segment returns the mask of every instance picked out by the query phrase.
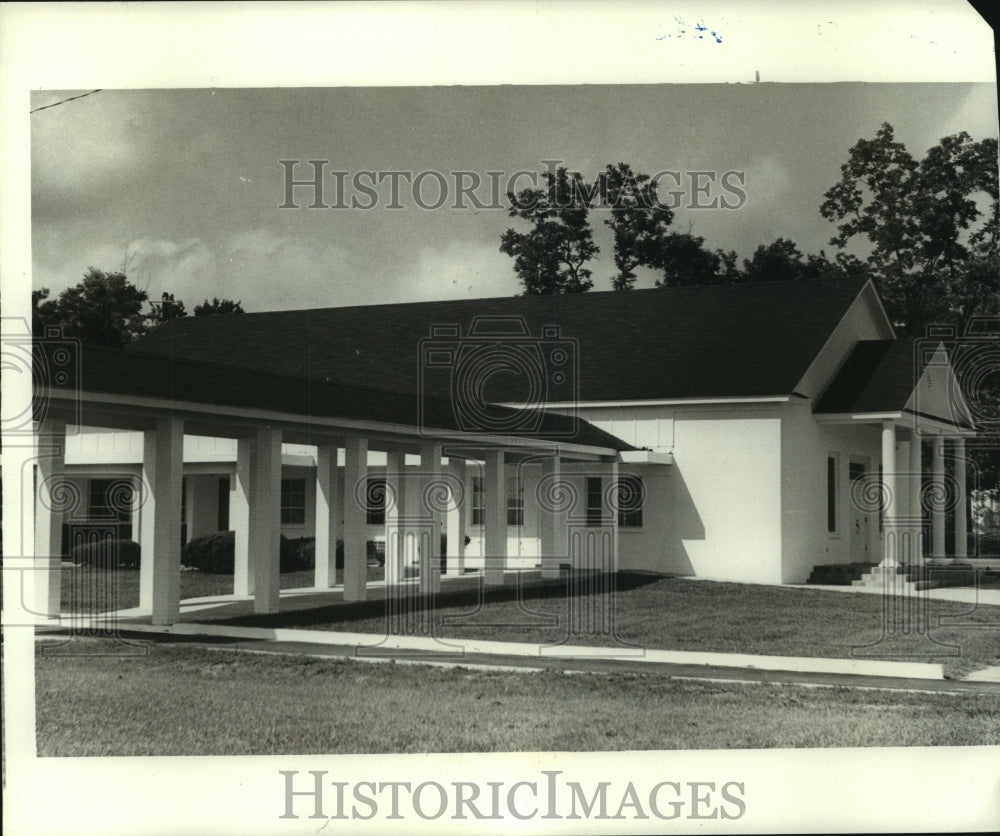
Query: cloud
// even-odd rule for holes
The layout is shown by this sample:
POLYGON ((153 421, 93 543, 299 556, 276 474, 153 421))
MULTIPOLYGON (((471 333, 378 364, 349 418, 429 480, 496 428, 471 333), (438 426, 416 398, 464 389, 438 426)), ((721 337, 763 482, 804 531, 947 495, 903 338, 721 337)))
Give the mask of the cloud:
POLYGON ((392 296, 385 301, 421 301, 515 295, 521 292, 521 286, 513 271, 510 257, 500 252, 498 246, 477 241, 460 240, 449 242, 442 247, 425 246, 417 252, 416 266, 392 282, 392 288, 384 288, 392 296))
POLYGON ((170 292, 180 299, 190 298, 190 291, 200 287, 210 287, 217 270, 217 257, 201 239, 192 238, 178 242, 159 240, 139 239, 128 244, 128 275, 136 285, 146 290, 152 299, 164 292, 170 292))
POLYGON ((81 281, 87 265, 109 271, 119 270, 127 256, 129 278, 153 299, 168 291, 184 302, 189 310, 206 298, 218 297, 242 300, 245 309, 258 311, 349 304, 372 300, 369 291, 360 286, 350 293, 338 292, 352 275, 350 255, 345 249, 333 243, 277 234, 267 229, 256 229, 236 234, 213 246, 201 238, 174 240, 140 238, 118 247, 110 245, 77 251, 62 263, 35 262, 34 286, 49 286, 55 295, 64 288, 81 281))
POLYGON ((266 229, 257 229, 232 235, 223 246, 218 275, 218 284, 226 289, 226 296, 242 299, 247 310, 275 310, 308 307, 325 307, 349 304, 340 290, 354 273, 353 260, 348 250, 337 244, 321 239, 279 235, 266 229))

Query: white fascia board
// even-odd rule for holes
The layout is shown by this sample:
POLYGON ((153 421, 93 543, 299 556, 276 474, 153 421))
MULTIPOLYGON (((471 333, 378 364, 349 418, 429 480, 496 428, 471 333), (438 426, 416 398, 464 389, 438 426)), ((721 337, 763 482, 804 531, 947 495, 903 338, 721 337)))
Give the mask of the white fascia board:
POLYGON ((870 413, 830 413, 814 414, 815 420, 819 423, 832 423, 836 424, 853 423, 870 423, 903 420, 903 412, 870 413))
POLYGON ((915 428, 922 431, 934 431, 945 434, 960 436, 975 437, 977 434, 975 430, 961 427, 925 416, 915 414, 908 412, 898 412, 874 413, 862 413, 814 414, 814 418, 818 423, 833 424, 845 424, 882 423, 888 421, 892 421, 906 428, 915 428))
POLYGON ((624 464, 667 465, 673 465, 673 457, 672 453, 647 450, 637 450, 635 451, 624 451, 620 452, 619 457, 620 462, 624 464))
POLYGON ((791 400, 790 396, 762 396, 755 397, 700 398, 680 399, 619 400, 597 401, 549 402, 539 405, 503 403, 497 405, 515 409, 580 409, 613 407, 711 405, 774 403, 784 403, 791 400))

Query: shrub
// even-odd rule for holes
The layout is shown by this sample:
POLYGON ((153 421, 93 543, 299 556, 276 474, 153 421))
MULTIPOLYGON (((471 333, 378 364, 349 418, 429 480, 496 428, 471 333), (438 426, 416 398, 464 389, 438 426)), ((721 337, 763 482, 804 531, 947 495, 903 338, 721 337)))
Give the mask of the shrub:
POLYGON ((73 563, 102 568, 113 568, 112 561, 117 557, 117 569, 137 569, 140 564, 140 545, 132 540, 103 540, 99 542, 79 545, 72 549, 70 557, 73 563))
MULTIPOLYGON (((235 531, 214 533, 193 539, 182 548, 181 564, 207 573, 233 574, 235 565, 235 531)), ((280 539, 279 554, 280 572, 306 571, 315 568, 315 538, 287 538, 282 535, 280 539)), ((337 549, 337 567, 343 567, 343 544, 338 540, 337 549)))
POLYGON ((217 532, 192 539, 185 544, 182 550, 181 559, 181 564, 207 573, 226 574, 233 574, 235 566, 235 532, 231 531, 217 532))
POLYGON ((310 570, 315 568, 315 538, 296 538, 292 539, 281 536, 279 561, 281 572, 293 572, 310 570))
POLYGON ((979 554, 982 556, 995 556, 1000 555, 1000 527, 991 527, 985 529, 978 537, 979 554))

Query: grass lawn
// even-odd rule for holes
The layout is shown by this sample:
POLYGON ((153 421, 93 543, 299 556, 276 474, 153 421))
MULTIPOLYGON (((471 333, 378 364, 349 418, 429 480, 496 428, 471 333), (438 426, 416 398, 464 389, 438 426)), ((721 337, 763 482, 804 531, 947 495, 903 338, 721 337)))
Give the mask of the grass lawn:
MULTIPOLYGON (((120 569, 117 574, 104 569, 79 565, 65 568, 61 583, 61 607, 63 611, 92 613, 136 607, 139 603, 139 569, 120 569)), ((201 597, 233 594, 234 575, 208 573, 192 570, 181 570, 180 596, 182 600, 201 597)), ((287 572, 280 575, 280 589, 312 587, 314 583, 314 571, 287 572)), ((368 567, 369 581, 384 579, 383 567, 368 567)), ((338 570, 338 582, 342 581, 342 570, 338 570)))
MULTIPOLYGON (((568 597, 565 581, 526 587, 520 601, 513 587, 489 588, 482 601, 477 590, 441 594, 433 618, 435 636, 604 646, 620 641, 649 648, 816 657, 885 658, 943 663, 948 675, 959 675, 981 667, 1000 664, 1000 606, 979 606, 925 599, 932 639, 883 636, 883 596, 622 574, 615 595, 599 592, 568 597), (610 613, 609 606, 613 597, 615 633, 570 629, 576 624, 610 613)), ((356 604, 343 604, 302 611, 227 619, 226 623, 387 634, 386 601, 377 600, 356 604)))
MULTIPOLYGON (((156 644, 142 657, 78 655, 59 656, 44 652, 42 644, 36 657, 37 739, 41 756, 237 755, 339 753, 638 750, 648 749, 967 745, 1000 744, 1000 698, 673 681, 661 675, 488 672, 307 658, 156 644)), ((115 650, 112 643, 83 638, 72 643, 81 654, 115 650)))
MULTIPOLYGON (((618 641, 650 648, 795 656, 877 658, 943 663, 947 674, 957 676, 982 667, 1000 664, 1000 608, 924 599, 932 642, 923 633, 913 638, 883 634, 883 597, 878 595, 621 574, 615 594, 578 589, 569 597, 566 580, 526 584, 520 599, 514 587, 489 587, 481 597, 478 589, 444 593, 438 599, 432 620, 434 635, 550 644, 609 645, 618 641), (608 624, 612 598, 614 632, 586 629, 587 623, 608 624)), ((386 604, 377 590, 367 602, 290 611, 270 616, 251 615, 217 620, 223 623, 387 634, 386 604)), ((119 570, 116 595, 111 594, 113 575, 103 570, 78 567, 63 573, 63 609, 91 612, 138 605, 138 570, 119 570)), ((186 571, 181 573, 181 598, 231 593, 233 576, 186 571)), ((281 588, 307 587, 313 584, 313 572, 282 573, 281 588)), ((382 567, 369 567, 369 580, 382 579, 382 567)))

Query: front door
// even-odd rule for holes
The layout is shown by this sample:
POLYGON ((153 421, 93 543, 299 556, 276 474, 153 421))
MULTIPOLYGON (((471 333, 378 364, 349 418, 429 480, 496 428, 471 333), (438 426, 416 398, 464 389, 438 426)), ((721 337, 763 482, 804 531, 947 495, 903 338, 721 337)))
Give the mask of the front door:
POLYGON ((873 561, 870 554, 870 532, 869 527, 870 511, 865 508, 866 504, 863 500, 867 493, 858 482, 865 478, 867 470, 867 460, 853 459, 849 461, 849 479, 850 485, 848 506, 850 513, 851 562, 868 563, 873 561))

